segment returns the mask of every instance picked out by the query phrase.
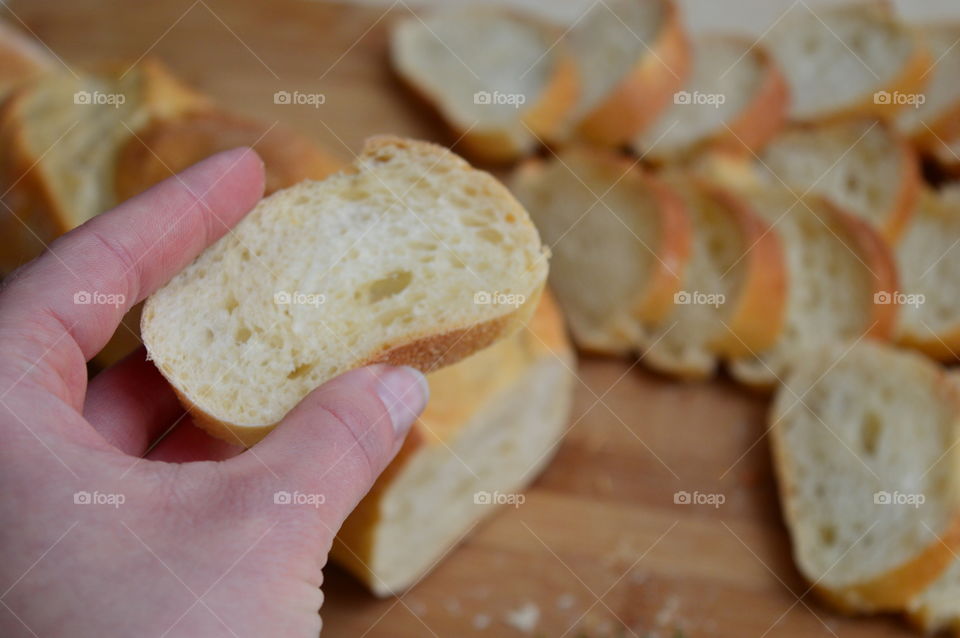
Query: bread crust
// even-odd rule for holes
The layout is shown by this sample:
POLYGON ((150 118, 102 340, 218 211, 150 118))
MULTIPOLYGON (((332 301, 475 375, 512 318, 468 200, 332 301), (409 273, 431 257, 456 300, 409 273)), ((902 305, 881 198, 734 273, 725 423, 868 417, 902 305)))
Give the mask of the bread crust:
POLYGON ((42 73, 48 72, 54 68, 55 58, 35 41, 19 30, 12 27, 4 22, 0 22, 0 97, 13 87, 42 73))
POLYGON ((782 332, 785 322, 788 278, 784 250, 779 235, 754 212, 747 202, 728 191, 704 179, 699 179, 697 184, 706 194, 722 204, 732 217, 739 228, 747 251, 744 256, 747 274, 740 289, 735 309, 727 318, 727 330, 715 346, 723 357, 740 357, 764 350, 772 345, 782 332))
MULTIPOLYGON (((829 588, 819 583, 812 587, 818 596, 842 612, 850 614, 887 611, 902 612, 912 599, 936 579, 951 562, 960 546, 960 503, 955 503, 956 514, 940 537, 911 560, 866 582, 839 588, 829 588)), ((771 450, 783 515, 790 530, 798 526, 798 518, 791 506, 791 494, 795 489, 792 479, 791 462, 779 425, 783 421, 782 407, 775 402, 769 410, 771 450)), ((949 379, 945 370, 940 369, 938 377, 940 392, 954 408, 956 426, 960 429, 960 396, 957 385, 949 379)), ((960 473, 960 467, 954 462, 954 474, 960 473)), ((795 562, 802 567, 802 562, 795 553, 795 562)), ((918 358, 917 364, 928 365, 918 358)), ((804 574, 809 580, 813 577, 804 574)))
POLYGON ((616 146, 629 143, 634 137, 650 126, 669 104, 674 93, 681 89, 691 67, 691 48, 684 28, 679 10, 672 0, 657 0, 664 6, 664 21, 656 40, 650 48, 654 53, 646 51, 627 75, 606 97, 576 124, 575 136, 587 142, 603 146, 616 146))

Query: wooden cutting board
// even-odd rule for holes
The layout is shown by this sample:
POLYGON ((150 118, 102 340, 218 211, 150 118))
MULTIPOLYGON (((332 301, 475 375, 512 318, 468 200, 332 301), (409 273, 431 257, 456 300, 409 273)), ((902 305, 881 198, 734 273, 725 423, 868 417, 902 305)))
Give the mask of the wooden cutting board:
MULTIPOLYGON (((631 361, 583 359, 570 431, 552 464, 527 493, 524 505, 504 509, 477 527, 428 577, 401 598, 376 600, 346 574, 332 566, 326 572, 325 636, 401 638, 419 636, 634 636, 744 638, 831 636, 848 638, 914 635, 896 618, 850 620, 830 613, 811 596, 791 562, 788 538, 780 519, 764 426, 765 399, 746 392, 726 381, 685 385, 652 375, 631 361), (721 506, 674 503, 677 491, 724 496, 721 506), (532 621, 530 634, 520 630, 524 620, 532 621)), ((185 79, 236 110, 303 131, 348 160, 369 134, 387 132, 443 141, 445 133, 433 114, 406 93, 388 70, 385 42, 388 23, 407 12, 402 3, 393 11, 290 0, 168 0, 145 2, 62 0, 10 0, 11 11, 72 67, 81 68, 119 59, 136 60, 147 54, 160 57, 185 79), (275 91, 322 93, 326 101, 320 106, 274 104, 275 91)))

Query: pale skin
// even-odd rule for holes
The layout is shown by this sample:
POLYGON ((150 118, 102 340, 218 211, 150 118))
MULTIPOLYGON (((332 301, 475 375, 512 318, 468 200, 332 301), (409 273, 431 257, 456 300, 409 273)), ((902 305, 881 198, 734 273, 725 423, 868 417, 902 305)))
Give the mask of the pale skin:
POLYGON ((156 290, 238 222, 263 195, 263 163, 247 148, 215 155, 57 240, 43 256, 20 269, 0 289, 0 626, 1 636, 204 636, 317 636, 321 628, 322 572, 337 529, 396 453, 428 397, 422 375, 407 368, 376 366, 348 372, 313 392, 266 438, 249 451, 212 438, 191 424, 167 383, 141 350, 88 382, 86 364, 107 342, 126 310, 156 290), (76 303, 77 291, 97 292, 121 303, 76 303), (301 504, 275 503, 276 492, 301 494, 301 504), (175 423, 168 436, 147 453, 152 444, 175 423))

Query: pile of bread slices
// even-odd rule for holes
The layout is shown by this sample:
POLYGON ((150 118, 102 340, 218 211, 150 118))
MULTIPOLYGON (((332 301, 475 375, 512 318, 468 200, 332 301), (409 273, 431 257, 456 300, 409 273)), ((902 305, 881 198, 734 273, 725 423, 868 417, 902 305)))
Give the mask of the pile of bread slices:
POLYGON ((650 368, 685 379, 710 378, 721 366, 744 385, 777 392, 769 426, 784 510, 800 569, 826 598, 852 612, 905 611, 927 629, 960 626, 960 461, 957 456, 960 404, 946 368, 960 353, 960 184, 950 182, 960 174, 960 24, 907 25, 883 2, 856 2, 830 7, 797 4, 758 40, 713 34, 687 35, 676 6, 669 0, 609 0, 596 4, 567 30, 530 17, 492 8, 447 10, 399 21, 391 32, 394 69, 446 122, 457 147, 478 160, 500 163, 553 254, 549 280, 580 349, 607 355, 639 355, 650 368))

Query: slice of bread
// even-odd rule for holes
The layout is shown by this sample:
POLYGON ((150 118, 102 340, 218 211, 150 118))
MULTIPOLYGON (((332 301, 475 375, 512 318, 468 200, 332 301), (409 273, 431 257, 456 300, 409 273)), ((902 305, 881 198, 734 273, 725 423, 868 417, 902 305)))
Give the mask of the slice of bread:
POLYGON ((161 181, 216 153, 243 146, 252 146, 264 162, 266 173, 265 196, 306 179, 320 180, 341 169, 344 163, 327 153, 309 140, 279 126, 273 126, 233 114, 215 107, 171 119, 156 120, 137 132, 118 152, 114 180, 117 201, 125 201, 161 181))
POLYGON ((569 417, 575 362, 558 309, 546 293, 530 322, 513 336, 454 365, 428 375, 431 394, 430 404, 407 438, 399 454, 345 522, 332 549, 332 558, 348 569, 378 596, 397 594, 418 580, 482 517, 491 514, 500 498, 513 496, 536 476, 552 455, 569 417))
POLYGON ((900 611, 947 568, 960 548, 960 498, 958 429, 960 425, 960 395, 942 368, 919 354, 876 343, 864 343, 807 351, 777 394, 771 413, 771 445, 784 515, 792 538, 794 556, 800 570, 820 594, 846 612, 900 611))
POLYGON ((682 290, 676 292, 672 311, 659 322, 645 325, 642 340, 645 363, 657 370, 687 378, 702 378, 714 374, 720 356, 742 356, 771 347, 781 332, 786 302, 786 268, 783 250, 778 236, 749 207, 744 200, 729 192, 687 175, 675 174, 667 177, 667 184, 682 196, 692 223, 693 236, 691 256, 683 276, 682 290))
POLYGON ((709 35, 697 38, 693 43, 693 70, 682 90, 674 94, 670 107, 653 124, 632 141, 633 148, 647 160, 662 162, 683 160, 707 148, 715 148, 748 154, 761 148, 783 126, 789 102, 787 86, 780 70, 766 51, 750 42, 736 37, 709 35))
POLYGON ((958 292, 954 287, 960 282, 960 198, 929 190, 924 192, 919 206, 896 249, 901 289, 891 293, 890 301, 899 305, 898 339, 901 343, 921 350, 932 357, 944 361, 956 361, 960 356, 960 310, 957 306, 958 292))
POLYGON ((572 146, 547 161, 529 160, 517 169, 511 181, 512 190, 527 208, 553 254, 550 280, 577 345, 589 351, 624 355, 638 348, 642 321, 658 321, 671 310, 689 254, 691 238, 690 222, 680 197, 627 159, 611 152, 572 146))
POLYGON ((785 182, 800 193, 815 192, 825 196, 844 209, 863 218, 882 233, 888 240, 895 241, 901 234, 916 206, 920 191, 921 179, 919 160, 907 140, 889 125, 879 121, 867 119, 853 119, 811 126, 795 126, 775 138, 761 155, 761 166, 773 173, 772 182, 785 182))
POLYGON ((730 371, 737 380, 758 388, 770 388, 801 360, 805 351, 818 344, 853 341, 864 338, 887 339, 892 335, 897 306, 878 302, 879 296, 898 289, 893 257, 886 243, 863 221, 840 210, 822 198, 810 196, 799 199, 789 190, 767 187, 740 192, 755 211, 768 221, 781 238, 786 257, 788 281, 785 326, 777 341, 770 348, 730 362, 730 371))
POLYGON ((19 84, 55 69, 58 65, 56 57, 31 37, 3 21, 0 21, 0 100, 4 97, 19 84))
POLYGON ((960 143, 960 84, 957 80, 960 74, 960 25, 956 23, 925 25, 920 32, 920 36, 929 50, 932 59, 928 68, 924 70, 926 85, 922 93, 922 104, 917 100, 912 101, 898 113, 897 126, 927 152, 935 153, 943 143, 960 143))
POLYGON ((679 12, 672 0, 606 0, 594 4, 586 16, 575 25, 566 38, 576 61, 582 87, 573 118, 575 128, 574 135, 585 142, 609 146, 626 144, 654 122, 661 112, 668 107, 675 92, 680 89, 689 72, 691 55, 679 12))
POLYGON ((393 67, 402 79, 416 92, 437 108, 458 138, 457 148, 469 157, 488 162, 510 161, 535 149, 541 140, 552 140, 559 132, 577 99, 578 82, 575 68, 556 30, 534 19, 505 10, 475 7, 437 11, 421 17, 413 16, 397 22, 393 27, 390 44, 393 67))
POLYGON ((372 138, 350 170, 320 182, 306 181, 265 198, 243 221, 149 299, 144 306, 141 330, 149 355, 202 426, 230 441, 248 441, 281 420, 302 398, 325 381, 358 366, 377 362, 413 366, 426 371, 454 362, 512 333, 532 314, 547 276, 547 254, 525 210, 500 183, 439 146, 391 137, 372 138))
POLYGON ((169 118, 208 104, 204 98, 183 86, 156 61, 147 60, 124 75, 118 73, 112 76, 74 75, 64 72, 46 74, 16 89, 0 108, 0 218, 0 235, 5 247, 0 253, 0 270, 10 270, 39 254, 48 243, 61 234, 117 204, 114 183, 115 164, 120 147, 138 130, 154 119, 169 118))
POLYGON ((810 121, 849 115, 892 117, 905 106, 900 96, 912 96, 921 92, 926 80, 924 76, 932 60, 916 34, 906 25, 897 20, 886 2, 866 1, 829 7, 820 6, 812 7, 805 3, 795 4, 788 15, 777 23, 762 40, 778 62, 787 80, 791 97, 790 117, 795 120, 810 121))

